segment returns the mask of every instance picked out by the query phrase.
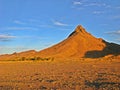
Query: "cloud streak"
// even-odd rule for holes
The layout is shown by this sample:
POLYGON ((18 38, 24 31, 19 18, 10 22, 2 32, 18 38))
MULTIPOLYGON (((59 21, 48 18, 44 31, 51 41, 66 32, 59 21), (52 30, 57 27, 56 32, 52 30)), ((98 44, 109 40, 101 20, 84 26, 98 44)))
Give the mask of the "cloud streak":
POLYGON ((112 16, 112 19, 120 19, 120 15, 114 15, 116 16, 112 16))
MULTIPOLYGON (((93 2, 83 1, 85 2, 81 1, 75 1, 74 0, 73 5, 79 7, 77 6, 88 7, 101 7, 110 8, 111 6, 105 3, 97 2, 93 2)), ((118 6, 118 8, 119 8, 119 7, 118 6)))
POLYGON ((75 1, 74 0, 73 5, 81 5, 83 4, 79 1, 75 1))
POLYGON ((105 12, 102 11, 93 11, 93 14, 101 14, 105 12))
POLYGON ((18 20, 14 20, 13 22, 17 24, 23 24, 21 25, 27 24, 18 20))
POLYGON ((116 41, 120 42, 120 38, 117 38, 116 41))
POLYGON ((92 3, 84 4, 84 6, 100 6, 98 7, 103 6, 108 6, 104 3, 102 3, 90 2, 92 3))
POLYGON ((2 27, 4 28, 0 28, 2 30, 38 30, 38 28, 30 27, 2 27))
POLYGON ((53 25, 62 26, 69 26, 67 24, 57 21, 52 22, 55 24, 53 25))
POLYGON ((0 52, 1 56, 3 54, 11 54, 17 52, 26 51, 27 50, 31 50, 29 48, 21 46, 14 47, 4 46, 0 46, 0 52))
POLYGON ((12 39, 17 37, 15 36, 10 35, 0 34, 0 35, 0 41, 10 41, 12 39))
POLYGON ((120 30, 117 30, 117 31, 105 32, 108 34, 119 35, 120 35, 120 30))

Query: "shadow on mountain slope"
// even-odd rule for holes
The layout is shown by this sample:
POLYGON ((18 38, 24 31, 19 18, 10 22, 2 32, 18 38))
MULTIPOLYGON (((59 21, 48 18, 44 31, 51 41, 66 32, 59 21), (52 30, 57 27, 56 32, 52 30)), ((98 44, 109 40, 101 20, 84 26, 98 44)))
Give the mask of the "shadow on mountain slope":
POLYGON ((114 55, 115 56, 120 55, 120 45, 113 43, 109 43, 103 40, 103 41, 106 45, 106 46, 102 51, 94 50, 92 51, 88 51, 86 52, 84 57, 87 58, 98 58, 103 57, 109 55, 114 55))

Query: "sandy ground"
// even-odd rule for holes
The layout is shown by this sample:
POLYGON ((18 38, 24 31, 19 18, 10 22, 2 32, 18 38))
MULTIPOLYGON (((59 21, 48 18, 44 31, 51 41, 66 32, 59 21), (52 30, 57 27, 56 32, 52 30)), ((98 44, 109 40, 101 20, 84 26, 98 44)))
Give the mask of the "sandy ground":
POLYGON ((86 60, 82 59, 84 60, 78 60, 54 61, 10 61, 1 61, 0 64, 0 90, 120 90, 120 60, 94 60, 86 60))

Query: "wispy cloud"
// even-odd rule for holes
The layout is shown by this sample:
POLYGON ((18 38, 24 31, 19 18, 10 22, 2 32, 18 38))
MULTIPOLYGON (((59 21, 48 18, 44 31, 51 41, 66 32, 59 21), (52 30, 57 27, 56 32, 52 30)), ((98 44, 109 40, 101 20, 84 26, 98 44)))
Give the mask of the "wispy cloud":
POLYGON ((93 14, 101 14, 105 12, 102 11, 93 11, 93 14))
POLYGON ((75 1, 74 0, 73 5, 81 5, 83 4, 79 1, 75 1))
POLYGON ((20 46, 13 47, 5 46, 0 46, 0 54, 12 54, 12 53, 24 51, 29 50, 31 49, 26 47, 20 46))
POLYGON ((120 6, 117 6, 114 8, 119 9, 120 9, 120 6))
POLYGON ((108 26, 110 24, 105 23, 103 23, 99 25, 103 26, 108 26))
MULTIPOLYGON (((103 7, 107 8, 111 7, 111 6, 105 3, 98 2, 86 1, 82 0, 84 1, 80 0, 82 1, 74 1, 73 3, 74 7, 76 5, 77 6, 81 5, 79 6, 86 7, 94 7, 92 6, 97 7, 103 7)), ((119 8, 119 7, 118 6, 118 8, 119 8)))
POLYGON ((0 50, 3 49, 28 49, 28 48, 20 46, 16 47, 12 47, 4 46, 0 46, 0 50))
POLYGON ((0 28, 2 30, 38 30, 38 28, 30 27, 2 27, 4 28, 0 28))
POLYGON ((100 6, 98 7, 103 6, 108 6, 104 3, 91 2, 92 3, 84 4, 84 6, 100 6))
POLYGON ((31 19, 33 18, 27 20, 30 22, 40 22, 40 20, 38 19, 31 19))
POLYGON ((119 35, 120 35, 120 30, 117 30, 117 31, 105 32, 108 34, 119 35))
POLYGON ((54 25, 61 26, 68 26, 68 25, 59 21, 53 21, 54 25))
POLYGON ((110 17, 113 19, 120 19, 120 15, 116 15, 114 16, 110 17))
POLYGON ((31 35, 27 35, 25 36, 17 36, 17 38, 26 39, 27 40, 28 38, 28 40, 32 39, 36 39, 37 41, 37 39, 42 40, 50 39, 47 37, 35 36, 31 35))
POLYGON ((36 25, 39 27, 46 28, 54 28, 52 27, 54 26, 45 24, 36 25))
POLYGON ((117 38, 116 41, 120 42, 120 38, 117 38))
POLYGON ((112 36, 113 41, 117 42, 118 44, 120 41, 120 30, 116 30, 118 31, 114 31, 106 32, 106 34, 110 35, 111 38, 112 36))
POLYGON ((18 20, 14 20, 13 22, 17 24, 27 24, 18 20))
POLYGON ((0 34, 0 41, 9 41, 14 38, 16 38, 16 36, 10 35, 0 34))

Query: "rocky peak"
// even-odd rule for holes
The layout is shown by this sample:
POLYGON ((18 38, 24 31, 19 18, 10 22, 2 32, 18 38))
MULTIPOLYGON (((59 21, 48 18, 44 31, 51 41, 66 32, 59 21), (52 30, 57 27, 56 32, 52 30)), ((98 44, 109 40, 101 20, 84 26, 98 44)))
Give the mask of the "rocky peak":
POLYGON ((75 30, 75 32, 80 33, 86 33, 85 29, 80 25, 79 24, 75 30))
POLYGON ((69 37, 72 36, 79 34, 81 35, 82 34, 90 34, 87 32, 86 31, 82 26, 83 25, 78 25, 74 31, 69 35, 69 37))

